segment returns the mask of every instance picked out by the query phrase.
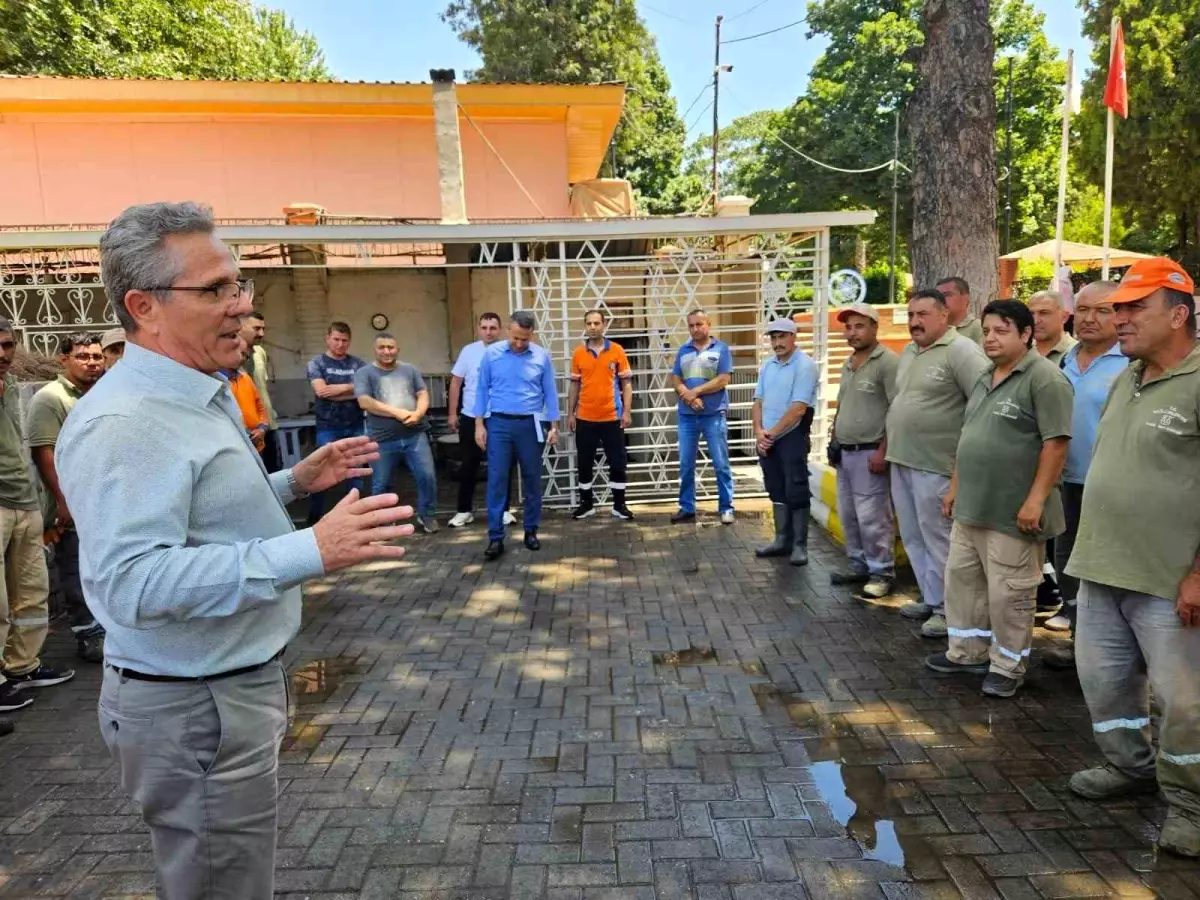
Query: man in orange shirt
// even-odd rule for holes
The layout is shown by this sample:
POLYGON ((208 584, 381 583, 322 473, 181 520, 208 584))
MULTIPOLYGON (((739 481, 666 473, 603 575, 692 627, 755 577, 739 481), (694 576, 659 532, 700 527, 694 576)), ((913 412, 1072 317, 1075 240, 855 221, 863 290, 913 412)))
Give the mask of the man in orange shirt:
MULTIPOLYGON (((240 410, 249 437, 260 456, 264 452, 267 432, 269 427, 269 421, 266 409, 252 377, 241 368, 223 370, 223 374, 228 378, 231 390, 240 410)), ((250 351, 244 339, 239 337, 244 357, 250 351)))
POLYGON ((577 348, 572 358, 568 404, 568 429, 575 433, 578 456, 581 502, 573 514, 574 519, 585 519, 595 514, 593 479, 596 450, 602 445, 609 467, 609 485, 613 497, 612 517, 626 520, 635 518, 626 505, 626 453, 623 430, 631 425, 632 391, 632 373, 623 347, 605 338, 607 319, 604 311, 592 310, 585 314, 586 341, 577 348))

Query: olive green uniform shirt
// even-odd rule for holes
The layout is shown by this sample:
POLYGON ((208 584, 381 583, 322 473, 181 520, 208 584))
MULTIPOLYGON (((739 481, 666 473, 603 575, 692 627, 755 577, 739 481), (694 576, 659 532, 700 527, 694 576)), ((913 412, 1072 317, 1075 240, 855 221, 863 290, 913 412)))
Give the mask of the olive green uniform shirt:
MULTIPOLYGON (((61 374, 55 381, 48 384, 35 393, 27 408, 25 418, 26 437, 30 448, 53 447, 57 444, 58 437, 67 416, 83 393, 61 374)), ((53 494, 43 480, 41 487, 41 508, 46 522, 53 523, 57 514, 57 504, 53 494)))
POLYGON ((30 465, 21 431, 19 387, 16 378, 7 374, 4 378, 4 390, 0 398, 0 506, 11 509, 35 510, 40 507, 35 485, 30 476, 30 465))
POLYGON ((916 343, 909 343, 900 356, 897 380, 898 391, 887 417, 888 461, 915 469, 951 476, 967 401, 979 377, 991 365, 979 346, 951 328, 933 344, 919 352, 916 343))
POLYGON ((969 339, 978 345, 982 345, 983 333, 981 322, 972 312, 968 312, 962 321, 956 326, 951 326, 961 335, 969 339))
POLYGON ((898 354, 878 343, 857 370, 852 368, 853 359, 847 361, 843 367, 839 386, 834 435, 842 445, 853 445, 881 442, 885 436, 888 409, 896 394, 896 383, 899 360, 898 354))
POLYGON ((1044 358, 1056 365, 1061 365, 1063 358, 1077 342, 1072 336, 1064 332, 1060 340, 1053 349, 1051 349, 1044 358))
MULTIPOLYGON (((1073 408, 1073 388, 1057 366, 1031 348, 1007 377, 993 387, 994 364, 980 376, 969 399, 956 458, 957 488, 954 511, 954 521, 1003 533, 1020 539, 1035 540, 1017 527, 1017 516, 1034 482, 1044 441, 1071 436, 1073 408)), ((1060 491, 1056 484, 1045 501, 1039 540, 1050 539, 1066 530, 1060 491)))
POLYGON ((1136 361, 1116 378, 1102 413, 1085 486, 1080 525, 1067 571, 1072 577, 1175 601, 1181 581, 1190 572, 1200 541, 1200 345, 1175 368, 1143 384, 1144 362, 1136 361))

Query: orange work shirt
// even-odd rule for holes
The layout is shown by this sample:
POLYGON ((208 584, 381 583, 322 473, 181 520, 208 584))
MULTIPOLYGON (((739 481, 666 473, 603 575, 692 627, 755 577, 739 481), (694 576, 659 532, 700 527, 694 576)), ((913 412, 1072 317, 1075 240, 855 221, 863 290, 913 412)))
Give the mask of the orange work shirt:
MULTIPOLYGON (((268 423, 268 419, 265 406, 251 376, 241 369, 231 373, 226 373, 230 380, 231 390, 241 412, 245 426, 248 432, 268 423)), ((260 433, 253 436, 253 442, 258 450, 262 451, 265 446, 265 435, 260 433)))
POLYGON ((597 353, 589 348, 586 342, 577 348, 572 359, 570 379, 579 384, 579 397, 576 415, 578 419, 593 422, 606 422, 618 420, 623 412, 620 385, 621 381, 632 377, 631 369, 624 349, 619 345, 606 339, 602 350, 597 353))

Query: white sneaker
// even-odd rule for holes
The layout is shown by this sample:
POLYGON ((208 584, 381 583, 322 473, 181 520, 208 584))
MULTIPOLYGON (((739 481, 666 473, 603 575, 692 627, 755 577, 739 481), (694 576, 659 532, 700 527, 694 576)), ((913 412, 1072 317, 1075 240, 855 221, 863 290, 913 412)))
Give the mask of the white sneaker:
POLYGON ((720 522, 724 525, 730 525, 734 524, 736 518, 734 509, 730 509, 720 512, 720 522))
POLYGON ((1063 615, 1057 615, 1043 622, 1043 627, 1051 631, 1064 632, 1071 630, 1071 623, 1069 618, 1063 615))
POLYGON ((503 515, 503 525, 514 525, 517 521, 516 515, 510 511, 505 511, 503 515))
POLYGON ((474 515, 470 512, 458 512, 448 522, 448 527, 455 528, 463 527, 474 522, 474 515))

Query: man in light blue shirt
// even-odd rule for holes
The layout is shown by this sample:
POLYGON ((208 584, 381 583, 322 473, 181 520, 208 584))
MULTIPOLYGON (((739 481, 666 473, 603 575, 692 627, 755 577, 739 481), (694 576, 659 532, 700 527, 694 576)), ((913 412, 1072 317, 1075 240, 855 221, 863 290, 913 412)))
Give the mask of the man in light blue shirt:
MULTIPOLYGON (((1127 368, 1128 360, 1121 352, 1114 321, 1114 308, 1109 298, 1118 288, 1118 283, 1103 281, 1085 285, 1077 296, 1074 316, 1077 342, 1062 359, 1062 370, 1074 388, 1072 436, 1063 473, 1062 494, 1066 531, 1055 539, 1054 560, 1064 604, 1063 612, 1046 621, 1043 626, 1053 631, 1070 631, 1073 636, 1077 612, 1076 599, 1079 587, 1079 580, 1065 573, 1074 546, 1079 523, 1085 479, 1090 463, 1100 418, 1114 380, 1127 368)), ((1047 648, 1041 656, 1051 668, 1075 668, 1073 646, 1047 648)))
POLYGON ((719 516, 722 524, 731 525, 735 521, 733 476, 729 458, 727 412, 729 406, 727 388, 733 371, 732 354, 727 344, 711 336, 711 322, 704 310, 693 310, 686 318, 691 339, 677 351, 671 377, 672 384, 678 396, 678 432, 680 463, 679 509, 669 520, 674 524, 695 521, 695 467, 699 450, 699 440, 702 435, 717 479, 719 516))
POLYGON ((243 426, 242 417, 221 370, 241 364, 240 319, 250 312, 254 282, 241 280, 234 257, 216 235, 211 210, 193 203, 155 203, 129 208, 114 220, 100 241, 102 282, 128 338, 124 359, 76 404, 58 439, 54 462, 80 537, 82 583, 88 606, 107 631, 104 680, 98 709, 102 735, 151 833, 159 896, 270 898, 273 890, 278 754, 287 719, 287 677, 278 659, 301 624, 301 582, 359 562, 401 556, 404 549, 384 543, 412 532, 412 527, 391 524, 412 514, 393 494, 361 499, 354 490, 313 528, 295 532, 285 504, 294 498, 369 474, 376 447, 365 435, 329 443, 289 470, 268 475, 243 426))
POLYGON ((776 536, 772 543, 756 549, 756 556, 764 557, 789 555, 791 564, 801 566, 808 563, 807 547, 808 525, 811 500, 807 457, 810 449, 810 433, 817 393, 818 371, 813 359, 796 348, 796 324, 790 319, 775 319, 767 325, 767 332, 775 356, 762 365, 756 388, 752 416, 757 450, 766 488, 772 503, 776 536))
POLYGON ((514 455, 518 462, 524 496, 524 545, 531 550, 541 549, 537 532, 540 522, 542 502, 541 474, 543 444, 557 444, 559 412, 556 381, 552 361, 545 349, 531 342, 536 321, 532 312, 516 311, 509 319, 508 340, 497 342, 486 349, 481 363, 475 403, 471 413, 475 420, 476 445, 487 451, 488 465, 487 495, 489 536, 485 557, 492 561, 504 552, 505 523, 503 518, 507 496, 507 475, 514 455), (543 420, 549 423, 549 428, 543 435, 543 420))

